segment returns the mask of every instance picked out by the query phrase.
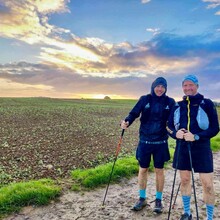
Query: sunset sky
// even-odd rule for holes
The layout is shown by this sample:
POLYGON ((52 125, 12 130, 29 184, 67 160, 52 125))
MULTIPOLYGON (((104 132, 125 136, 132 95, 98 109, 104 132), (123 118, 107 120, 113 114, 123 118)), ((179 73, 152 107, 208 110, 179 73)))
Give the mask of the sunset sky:
POLYGON ((157 77, 162 76, 168 80, 168 95, 180 100, 183 95, 181 85, 183 77, 188 74, 195 74, 199 80, 199 92, 215 101, 220 101, 220 0, 75 0, 0 0, 0 97, 36 97, 41 96, 63 98, 102 98, 107 95, 113 99, 118 98, 126 98, 136 99, 145 94, 149 93, 152 81, 157 77))

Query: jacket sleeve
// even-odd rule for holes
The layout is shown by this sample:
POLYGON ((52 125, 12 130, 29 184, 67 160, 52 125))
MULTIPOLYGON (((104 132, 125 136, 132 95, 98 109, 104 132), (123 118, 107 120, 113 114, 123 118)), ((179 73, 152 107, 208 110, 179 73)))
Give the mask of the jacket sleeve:
POLYGON ((139 117, 141 112, 142 112, 142 108, 144 101, 144 96, 141 96, 140 98, 133 108, 130 112, 128 116, 125 118, 126 119, 124 120, 129 122, 129 126, 133 123, 135 119, 139 117))
POLYGON ((173 108, 174 108, 176 103, 174 99, 173 98, 169 98, 169 108, 172 110, 169 112, 172 112, 173 108))
POLYGON ((170 115, 169 115, 167 124, 166 129, 169 135, 170 136, 175 139, 177 139, 176 137, 176 133, 178 129, 176 131, 176 127, 174 121, 175 121, 174 119, 175 115, 174 117, 176 111, 178 110, 179 106, 176 102, 176 105, 174 101, 174 104, 171 110, 170 115))
POLYGON ((205 130, 203 130, 196 134, 202 139, 205 138, 211 138, 217 135, 219 131, 219 124, 217 112, 216 108, 214 104, 210 99, 206 99, 207 106, 206 111, 209 121, 209 127, 205 130))

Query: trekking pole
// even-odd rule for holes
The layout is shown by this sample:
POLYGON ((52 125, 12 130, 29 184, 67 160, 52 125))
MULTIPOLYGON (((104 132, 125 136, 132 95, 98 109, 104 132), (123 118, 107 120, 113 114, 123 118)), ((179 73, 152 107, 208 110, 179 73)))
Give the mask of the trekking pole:
POLYGON ((193 170, 192 164, 191 149, 191 144, 192 143, 188 142, 187 143, 189 154, 190 161, 191 171, 192 180, 193 188, 194 196, 196 211, 197 220, 199 220, 198 208, 197 203, 196 192, 195 188, 195 184, 193 170))
MULTIPOLYGON (((191 147, 191 142, 188 141, 187 144, 189 154, 190 164, 191 169, 191 173, 193 188, 194 196, 196 211, 197 220, 199 220, 198 208, 197 204, 196 193, 195 187, 194 174, 192 162, 191 147)), ((187 130, 190 131, 190 121, 191 123, 190 116, 190 100, 188 95, 186 99, 188 101, 187 108, 187 118, 188 116, 187 130)))
POLYGON ((108 184, 106 190, 103 201, 102 206, 104 206, 105 201, 107 194, 110 183, 112 176, 115 164, 120 150, 123 136, 124 134, 125 129, 122 129, 121 135, 117 146, 116 153, 112 168, 109 178, 108 184))
POLYGON ((177 157, 175 169, 173 182, 171 195, 170 202, 169 210, 168 215, 168 220, 170 219, 171 210, 172 202, 174 191, 175 184, 176 178, 177 169, 179 157, 180 146, 181 144, 181 140, 177 140, 177 157))
POLYGON ((181 183, 182 182, 180 182, 178 187, 174 201, 172 207, 172 209, 174 209, 176 202, 177 197, 180 189, 181 183))

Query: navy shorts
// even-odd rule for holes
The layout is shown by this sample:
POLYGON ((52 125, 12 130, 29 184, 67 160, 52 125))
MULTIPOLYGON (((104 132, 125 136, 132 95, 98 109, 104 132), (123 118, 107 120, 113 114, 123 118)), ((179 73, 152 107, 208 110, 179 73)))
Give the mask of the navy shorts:
MULTIPOLYGON (((210 142, 202 143, 194 142, 190 144, 193 171, 199 173, 212 173, 213 171, 213 155, 210 146, 210 142)), ((191 171, 191 167, 189 153, 187 142, 183 141, 179 144, 178 143, 175 151, 173 163, 173 167, 178 169, 181 170, 187 170, 191 171), (178 155, 179 152, 179 157, 178 155)))
POLYGON ((162 169, 164 167, 164 163, 169 160, 170 160, 170 155, 168 147, 168 143, 156 144, 149 144, 145 142, 139 141, 139 143, 136 152, 136 158, 138 161, 141 168, 149 168, 149 167, 151 160, 151 156, 153 156, 154 166, 156 168, 162 169))

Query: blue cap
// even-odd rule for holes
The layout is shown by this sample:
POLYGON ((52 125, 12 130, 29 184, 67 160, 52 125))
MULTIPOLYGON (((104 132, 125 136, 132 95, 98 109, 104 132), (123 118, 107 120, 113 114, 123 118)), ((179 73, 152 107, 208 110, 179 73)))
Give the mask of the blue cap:
POLYGON ((190 81, 197 85, 198 87, 198 80, 196 76, 194 75, 188 75, 186 76, 185 76, 182 82, 182 84, 186 81, 190 81))

